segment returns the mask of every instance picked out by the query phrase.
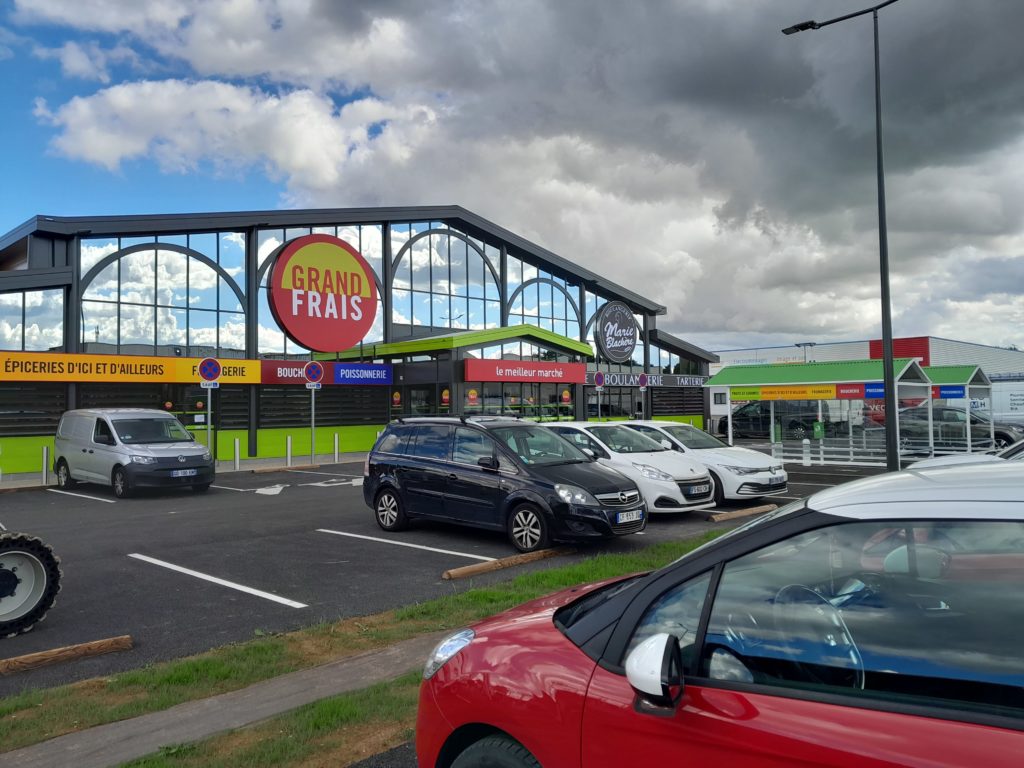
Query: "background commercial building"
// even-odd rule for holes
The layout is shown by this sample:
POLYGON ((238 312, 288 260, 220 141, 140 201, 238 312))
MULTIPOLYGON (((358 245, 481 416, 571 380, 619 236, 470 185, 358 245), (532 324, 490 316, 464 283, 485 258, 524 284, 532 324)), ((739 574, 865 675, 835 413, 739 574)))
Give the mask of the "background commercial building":
POLYGON ((0 471, 13 472, 39 469, 39 447, 51 439, 61 412, 77 406, 153 406, 176 413, 202 440, 212 422, 219 459, 232 458, 235 438, 243 458, 283 456, 286 436, 292 436, 294 453, 309 453, 311 399, 299 361, 322 360, 327 368, 323 386, 315 396, 317 453, 330 453, 336 432, 343 450, 366 450, 383 424, 396 415, 448 413, 502 413, 534 418, 626 417, 636 413, 704 424, 709 407, 703 387, 715 356, 656 328, 666 308, 461 208, 452 206, 92 217, 36 217, 0 237, 0 471), (276 255, 297 239, 319 233, 338 238, 360 253, 370 267, 377 296, 374 319, 359 345, 339 354, 315 354, 292 341, 277 321, 268 300, 267 281, 276 255), (614 363, 594 346, 595 317, 611 302, 629 308, 637 338, 626 359, 614 363), (210 411, 197 368, 203 358, 216 358, 223 366, 210 411))

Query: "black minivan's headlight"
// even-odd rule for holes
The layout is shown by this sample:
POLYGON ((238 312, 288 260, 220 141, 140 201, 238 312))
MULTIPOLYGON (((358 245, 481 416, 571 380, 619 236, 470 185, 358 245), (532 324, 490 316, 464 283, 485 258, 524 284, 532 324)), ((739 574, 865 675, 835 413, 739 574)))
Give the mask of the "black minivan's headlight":
POLYGON ((586 490, 580 487, 566 484, 556 484, 554 487, 557 495, 566 503, 579 506, 599 506, 599 503, 595 497, 586 490))

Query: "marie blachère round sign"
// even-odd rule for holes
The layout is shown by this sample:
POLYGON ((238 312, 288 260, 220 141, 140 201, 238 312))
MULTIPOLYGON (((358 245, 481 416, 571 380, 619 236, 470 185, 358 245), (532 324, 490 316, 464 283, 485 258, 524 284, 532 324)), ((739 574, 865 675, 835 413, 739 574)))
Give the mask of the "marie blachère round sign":
POLYGON ((378 297, 373 271, 362 255, 344 241, 330 235, 313 234, 292 240, 282 246, 275 260, 268 283, 270 308, 277 322, 291 340, 312 351, 337 352, 352 348, 362 340, 370 329, 375 319, 378 297))

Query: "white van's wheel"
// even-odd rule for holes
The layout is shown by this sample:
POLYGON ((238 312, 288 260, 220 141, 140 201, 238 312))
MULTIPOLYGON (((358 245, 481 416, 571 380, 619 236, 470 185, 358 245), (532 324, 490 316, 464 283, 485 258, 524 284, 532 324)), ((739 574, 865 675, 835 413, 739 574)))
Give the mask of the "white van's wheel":
POLYGON ((74 487, 77 482, 71 477, 69 468, 66 461, 63 458, 58 461, 56 471, 58 488, 67 489, 74 487))
POLYGON ((112 485, 114 493, 117 498, 127 498, 132 492, 130 481, 126 472, 123 467, 115 467, 112 474, 112 485))
POLYGON ((0 639, 26 632, 43 619, 54 602, 60 587, 61 572, 59 566, 59 561, 50 548, 37 538, 15 533, 0 533, 0 639))

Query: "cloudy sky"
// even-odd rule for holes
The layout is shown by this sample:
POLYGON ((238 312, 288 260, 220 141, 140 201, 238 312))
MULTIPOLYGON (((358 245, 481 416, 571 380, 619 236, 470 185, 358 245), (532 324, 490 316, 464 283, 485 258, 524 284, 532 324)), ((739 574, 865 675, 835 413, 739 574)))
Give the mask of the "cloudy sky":
MULTIPOLYGON (((461 205, 669 307, 658 325, 708 349, 863 339, 880 334, 871 15, 787 38, 779 29, 809 18, 823 20, 865 7, 846 0, 493 0, 240 0, 128 3, 115 0, 0 0, 0 78, 4 84, 2 232, 37 214, 84 215, 378 205, 461 205)), ((885 165, 894 332, 1024 347, 1024 105, 1024 4, 1016 0, 902 0, 880 12, 885 165)))

